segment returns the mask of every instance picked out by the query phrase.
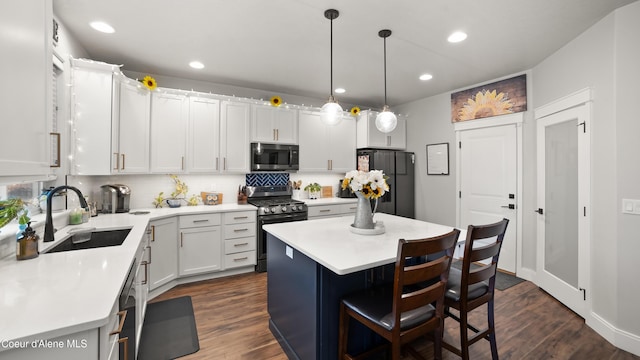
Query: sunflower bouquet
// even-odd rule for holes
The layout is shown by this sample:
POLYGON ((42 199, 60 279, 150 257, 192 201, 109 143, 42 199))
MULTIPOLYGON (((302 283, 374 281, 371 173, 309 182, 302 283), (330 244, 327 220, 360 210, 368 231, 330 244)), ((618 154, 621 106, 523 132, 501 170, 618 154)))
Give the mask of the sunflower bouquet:
POLYGON ((390 189, 385 179, 387 178, 381 170, 372 170, 368 172, 354 170, 346 173, 342 183, 342 190, 350 189, 353 193, 361 193, 366 199, 377 199, 384 195, 390 189))

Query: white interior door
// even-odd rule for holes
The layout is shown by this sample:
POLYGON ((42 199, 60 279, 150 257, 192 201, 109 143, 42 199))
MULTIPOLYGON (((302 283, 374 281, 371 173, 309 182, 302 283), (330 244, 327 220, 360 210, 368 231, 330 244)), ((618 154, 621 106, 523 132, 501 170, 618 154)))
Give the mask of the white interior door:
POLYGON ((588 228, 589 174, 590 149, 587 117, 589 113, 588 105, 583 105, 565 110, 537 119, 538 176, 537 223, 538 248, 537 281, 539 286, 584 318, 587 307, 587 292, 589 261, 589 232, 588 228))
POLYGON ((464 228, 471 224, 477 225, 493 223, 506 218, 510 221, 503 243, 498 265, 500 269, 515 273, 517 261, 516 231, 517 227, 517 165, 517 134, 516 125, 512 124, 461 131, 459 138, 461 142, 459 146, 460 156, 460 218, 459 227, 464 228))

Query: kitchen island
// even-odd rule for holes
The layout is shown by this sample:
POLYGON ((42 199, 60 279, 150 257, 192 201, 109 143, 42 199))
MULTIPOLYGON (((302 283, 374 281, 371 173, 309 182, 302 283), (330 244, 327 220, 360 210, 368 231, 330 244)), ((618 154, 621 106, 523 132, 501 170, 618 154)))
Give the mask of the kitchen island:
MULTIPOLYGON (((444 234, 451 231, 451 227, 385 214, 375 214, 375 221, 384 223, 386 230, 384 234, 370 236, 354 234, 348 229, 354 217, 343 217, 267 225, 263 227, 268 233, 268 273, 268 311, 270 316, 269 327, 290 359, 335 359, 337 355, 339 302, 343 295, 381 283, 393 281, 393 267, 397 253, 398 240, 425 238, 444 234)), ((373 339, 364 329, 352 325, 352 335, 356 338, 349 343, 351 353, 357 353, 368 346, 373 339)), ((464 239, 465 234, 461 234, 459 238, 464 239)))

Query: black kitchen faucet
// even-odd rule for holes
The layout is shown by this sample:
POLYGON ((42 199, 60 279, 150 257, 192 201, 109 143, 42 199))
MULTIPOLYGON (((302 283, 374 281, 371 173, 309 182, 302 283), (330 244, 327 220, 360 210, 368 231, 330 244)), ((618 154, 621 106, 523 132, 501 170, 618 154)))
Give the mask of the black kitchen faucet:
POLYGON ((80 190, 72 186, 64 185, 57 187, 50 191, 47 196, 47 201, 46 218, 44 236, 44 242, 50 242, 54 240, 54 232, 52 216, 52 199, 55 193, 61 190, 68 189, 74 191, 78 195, 80 202, 81 207, 86 208, 87 210, 88 206, 84 197, 80 190))

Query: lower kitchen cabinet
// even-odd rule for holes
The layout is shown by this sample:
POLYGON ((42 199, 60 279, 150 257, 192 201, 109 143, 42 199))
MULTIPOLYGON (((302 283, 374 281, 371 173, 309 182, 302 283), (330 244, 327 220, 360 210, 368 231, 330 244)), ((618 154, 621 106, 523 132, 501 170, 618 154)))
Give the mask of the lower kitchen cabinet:
POLYGON ((178 252, 177 254, 178 245, 176 241, 178 234, 178 222, 176 217, 166 218, 167 219, 155 220, 150 222, 151 234, 150 238, 149 269, 149 290, 153 290, 177 278, 178 274, 178 252))
POLYGON ((193 275, 221 270, 222 266, 222 230, 220 224, 220 214, 188 215, 180 216, 179 253, 179 275, 184 276, 193 275))
POLYGON ((309 202, 307 202, 308 208, 308 219, 314 219, 332 217, 347 216, 355 214, 357 203, 338 204, 318 205, 309 205, 309 202))
POLYGON ((224 268, 225 270, 257 264, 257 255, 256 251, 257 243, 256 236, 257 230, 256 215, 256 211, 246 211, 242 212, 233 212, 224 214, 224 227, 225 231, 224 250, 224 268))

